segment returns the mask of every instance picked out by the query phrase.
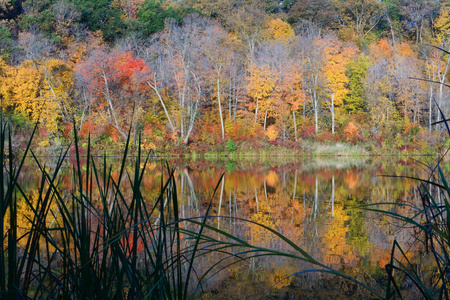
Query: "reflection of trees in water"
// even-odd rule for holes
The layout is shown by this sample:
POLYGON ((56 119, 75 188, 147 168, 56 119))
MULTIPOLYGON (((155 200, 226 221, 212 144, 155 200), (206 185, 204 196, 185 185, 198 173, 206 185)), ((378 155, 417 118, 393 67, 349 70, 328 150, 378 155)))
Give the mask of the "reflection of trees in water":
MULTIPOLYGON (((346 268, 357 273, 363 264, 368 271, 374 273, 376 268, 383 268, 387 261, 392 244, 393 235, 414 254, 418 246, 411 237, 411 230, 404 230, 401 224, 390 218, 373 212, 351 210, 356 206, 379 202, 398 202, 420 205, 420 199, 415 187, 418 182, 375 176, 380 174, 409 175, 419 172, 412 166, 403 166, 402 170, 383 162, 339 168, 312 167, 310 163, 307 170, 303 169, 301 164, 291 164, 275 167, 264 165, 254 165, 249 168, 244 167, 238 162, 232 172, 227 172, 219 185, 212 203, 211 215, 223 217, 209 219, 208 223, 260 246, 282 251, 289 251, 287 245, 281 242, 279 238, 256 225, 234 219, 241 218, 256 221, 280 232, 308 251, 317 259, 336 269, 346 268)), ((176 172, 177 188, 180 204, 180 213, 183 218, 203 216, 205 212, 224 168, 199 163, 199 166, 179 167, 176 172)), ((255 289, 260 291, 262 285, 266 288, 287 274, 301 271, 312 267, 298 261, 288 261, 275 257, 267 260, 257 259, 239 263, 227 271, 220 273, 210 285, 215 286, 214 282, 225 282, 228 277, 238 279, 249 286, 249 281, 260 282, 260 287, 255 289)), ((148 206, 152 206, 159 191, 162 179, 167 179, 167 172, 163 164, 153 163, 145 173, 142 189, 143 196, 148 206)), ((323 275, 302 275, 303 280, 291 279, 290 284, 296 283, 297 288, 322 287, 320 282, 323 275)), ((39 187, 39 182, 36 169, 21 173, 28 181, 24 192, 30 193, 39 187)), ((217 261, 218 257, 204 256, 197 261, 196 270, 199 274, 217 261)), ((120 183, 125 197, 133 191, 127 189, 129 180, 126 173, 122 178, 113 179, 120 183)), ((71 174, 62 172, 59 183, 70 191, 71 187, 71 174)), ((411 209, 405 206, 395 208, 397 213, 408 214, 412 213, 411 209)))

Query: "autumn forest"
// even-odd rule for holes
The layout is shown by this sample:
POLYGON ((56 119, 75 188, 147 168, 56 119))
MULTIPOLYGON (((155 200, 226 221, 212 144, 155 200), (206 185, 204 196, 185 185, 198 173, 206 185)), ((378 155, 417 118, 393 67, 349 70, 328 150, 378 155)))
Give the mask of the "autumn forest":
POLYGON ((2 0, 0 4, 0 97, 3 114, 13 126, 15 147, 24 145, 31 128, 39 121, 37 142, 41 148, 54 148, 67 144, 75 122, 83 140, 90 134, 96 149, 112 149, 124 143, 129 133, 135 142, 140 135, 145 148, 178 151, 186 148, 201 152, 214 150, 259 149, 276 146, 301 150, 304 143, 326 144, 339 142, 362 146, 371 151, 424 151, 444 145, 440 125, 433 124, 442 120, 439 107, 446 116, 450 113, 450 97, 446 87, 449 75, 450 1, 420 0, 294 0, 290 2, 269 0, 186 0, 182 1, 160 0, 2 0))

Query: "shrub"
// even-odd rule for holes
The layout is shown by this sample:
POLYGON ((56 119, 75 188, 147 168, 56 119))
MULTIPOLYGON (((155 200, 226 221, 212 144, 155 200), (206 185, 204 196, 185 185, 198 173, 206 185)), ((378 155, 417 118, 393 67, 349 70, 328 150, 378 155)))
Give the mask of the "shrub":
POLYGON ((230 152, 232 152, 236 150, 236 145, 233 140, 229 139, 227 139, 226 144, 226 149, 230 152))
POLYGON ((310 126, 305 126, 301 128, 300 134, 301 138, 310 138, 314 137, 316 133, 314 125, 308 125, 310 126))
POLYGON ((352 142, 354 145, 360 136, 360 131, 357 127, 353 122, 349 122, 345 128, 344 131, 344 135, 347 141, 352 142))
POLYGON ((278 131, 274 125, 269 125, 271 126, 268 126, 266 131, 265 134, 269 140, 270 141, 275 141, 278 136, 278 131))
POLYGON ((337 141, 335 140, 340 138, 336 135, 331 134, 333 133, 326 131, 328 132, 323 132, 317 136, 317 139, 322 142, 328 142, 337 141))

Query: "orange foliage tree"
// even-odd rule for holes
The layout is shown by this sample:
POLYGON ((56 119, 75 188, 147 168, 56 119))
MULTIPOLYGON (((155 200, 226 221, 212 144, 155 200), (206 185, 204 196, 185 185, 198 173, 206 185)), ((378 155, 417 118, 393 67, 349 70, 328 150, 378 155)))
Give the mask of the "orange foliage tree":
POLYGON ((145 109, 144 101, 148 95, 148 86, 145 81, 146 77, 150 76, 150 71, 146 64, 142 59, 136 58, 129 52, 117 52, 119 51, 108 52, 101 50, 97 50, 85 61, 77 64, 76 69, 79 87, 86 91, 85 95, 89 97, 86 102, 81 119, 85 116, 85 111, 92 111, 91 117, 95 117, 103 123, 112 126, 124 139, 127 137, 125 128, 138 122, 141 113, 138 108, 145 109))

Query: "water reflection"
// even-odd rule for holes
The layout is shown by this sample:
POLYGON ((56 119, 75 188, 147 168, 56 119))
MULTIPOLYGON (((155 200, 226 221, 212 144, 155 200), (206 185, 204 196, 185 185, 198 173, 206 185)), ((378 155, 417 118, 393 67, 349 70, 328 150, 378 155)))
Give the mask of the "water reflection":
MULTIPOLYGON (((411 161, 341 158, 332 160, 268 162, 248 161, 170 161, 170 166, 176 166, 177 190, 180 201, 180 213, 183 218, 203 216, 210 202, 212 206, 210 224, 261 247, 284 251, 290 250, 287 244, 261 227, 240 219, 246 219, 262 224, 283 234, 308 252, 316 259, 374 286, 382 279, 384 265, 389 261, 393 238, 408 248, 411 256, 417 255, 419 250, 412 237, 413 232, 392 219, 374 212, 354 209, 362 205, 380 202, 399 202, 420 206, 420 199, 416 189, 418 182, 410 179, 400 179, 378 176, 382 174, 427 177, 423 167, 411 161), (218 186, 222 172, 225 176, 218 186)), ((269 288, 275 286, 269 293, 275 297, 330 297, 339 293, 349 296, 365 294, 358 286, 331 279, 326 274, 314 273, 303 273, 292 278, 288 275, 312 268, 303 262, 271 257, 252 259, 237 264, 218 274, 203 286, 206 299, 209 295, 224 299, 260 296, 269 288)), ((153 161, 146 168, 142 189, 143 194, 150 208, 158 195, 162 180, 167 177, 165 162, 153 161)), ((39 187, 40 177, 38 169, 30 162, 21 174, 20 181, 25 192, 33 197, 39 187)), ((70 192, 72 188, 71 162, 67 163, 59 178, 59 188, 70 192)), ((218 258, 200 257, 195 268, 198 274, 202 274, 218 258)), ((125 186, 129 183, 127 172, 120 178, 119 171, 112 167, 111 171, 115 180, 125 186)), ((27 212, 23 211, 20 227, 27 228, 27 212)), ((400 213, 411 213, 408 206, 394 208, 400 213)), ((56 206, 52 211, 55 219, 59 213, 56 206)), ((97 163, 100 171, 103 163, 100 159, 97 163)), ((52 169, 50 160, 46 167, 52 169)), ((111 160, 107 162, 113 166, 115 162, 111 160)), ((54 220, 49 219, 49 227, 54 220)))

